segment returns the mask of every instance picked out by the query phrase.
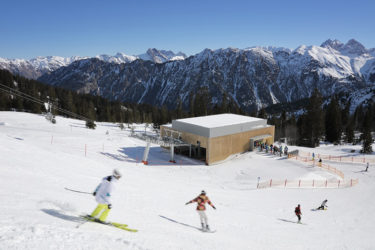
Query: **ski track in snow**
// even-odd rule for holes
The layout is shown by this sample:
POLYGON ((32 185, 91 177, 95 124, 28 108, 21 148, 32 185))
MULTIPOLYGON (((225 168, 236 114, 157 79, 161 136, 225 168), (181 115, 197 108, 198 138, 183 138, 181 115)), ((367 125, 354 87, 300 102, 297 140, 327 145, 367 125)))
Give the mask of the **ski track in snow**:
MULTIPOLYGON (((257 152, 252 152, 236 155, 220 164, 206 166, 201 162, 176 155, 177 164, 168 163, 169 153, 156 145, 151 146, 148 166, 141 164, 145 142, 129 137, 130 129, 120 130, 116 125, 108 123, 97 123, 97 130, 85 129, 83 121, 57 117, 57 123, 53 125, 40 115, 11 112, 0 112, 0 206, 2 218, 0 226, 0 249, 7 249, 171 249, 372 249, 375 245, 374 231, 375 217, 371 212, 375 210, 374 192, 375 188, 375 169, 371 165, 368 173, 364 172, 365 164, 328 162, 334 167, 344 172, 346 178, 359 178, 359 184, 353 188, 333 189, 256 189, 257 177, 262 181, 272 179, 328 179, 337 177, 325 171, 297 161, 257 152), (130 228, 138 229, 137 234, 95 223, 82 223, 79 215, 90 213, 97 205, 92 195, 70 192, 65 187, 86 192, 92 192, 104 176, 111 174, 113 168, 119 168, 124 177, 119 181, 113 194, 113 207, 108 220, 128 224, 130 228), (217 209, 206 206, 209 223, 215 233, 201 233, 200 224, 195 204, 183 205, 188 201, 196 197, 203 188, 217 209), (301 203, 303 226, 285 221, 295 222, 294 207, 301 203), (324 199, 328 199, 329 210, 324 211, 313 211, 324 199)), ((359 150, 360 146, 344 145, 340 146, 324 145, 315 149, 310 149, 290 146, 290 150, 297 148, 302 151, 336 155, 347 155, 351 149, 359 150)), ((142 124, 135 130, 144 131, 142 124)))

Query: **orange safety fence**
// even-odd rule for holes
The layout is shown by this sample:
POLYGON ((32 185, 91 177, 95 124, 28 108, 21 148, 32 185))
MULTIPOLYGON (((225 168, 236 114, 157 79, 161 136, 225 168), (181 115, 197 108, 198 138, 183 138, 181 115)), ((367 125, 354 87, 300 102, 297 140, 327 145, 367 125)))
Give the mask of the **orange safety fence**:
POLYGON ((311 161, 313 160, 309 158, 311 157, 306 157, 296 156, 288 155, 288 158, 291 159, 298 160, 304 162, 310 163, 315 166, 320 167, 330 172, 339 176, 343 179, 344 179, 344 173, 341 171, 327 164, 324 164, 320 162, 315 161, 311 161))
POLYGON ((353 186, 358 184, 358 179, 342 180, 286 180, 288 179, 282 180, 277 180, 271 179, 268 181, 266 181, 258 183, 257 186, 258 189, 265 188, 342 188, 353 187, 353 186))
MULTIPOLYGON (((375 158, 373 157, 367 157, 348 156, 339 156, 320 154, 315 154, 314 160, 320 159, 325 160, 343 162, 362 163, 367 163, 367 162, 371 163, 375 163, 375 158)), ((303 156, 308 157, 312 160, 312 154, 311 152, 307 152, 299 151, 299 155, 303 156)))

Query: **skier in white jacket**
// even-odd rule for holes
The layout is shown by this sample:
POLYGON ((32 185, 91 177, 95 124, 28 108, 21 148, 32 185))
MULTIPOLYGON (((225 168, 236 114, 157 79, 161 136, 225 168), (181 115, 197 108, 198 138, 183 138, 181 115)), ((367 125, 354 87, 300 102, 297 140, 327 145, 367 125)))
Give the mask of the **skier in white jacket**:
POLYGON ((111 208, 112 208, 111 201, 111 194, 114 188, 114 183, 116 183, 121 177, 122 176, 118 169, 114 169, 112 175, 103 178, 101 183, 99 184, 93 194, 95 197, 98 204, 96 208, 92 213, 90 216, 91 218, 95 218, 99 215, 99 221, 101 222, 105 222, 111 208))

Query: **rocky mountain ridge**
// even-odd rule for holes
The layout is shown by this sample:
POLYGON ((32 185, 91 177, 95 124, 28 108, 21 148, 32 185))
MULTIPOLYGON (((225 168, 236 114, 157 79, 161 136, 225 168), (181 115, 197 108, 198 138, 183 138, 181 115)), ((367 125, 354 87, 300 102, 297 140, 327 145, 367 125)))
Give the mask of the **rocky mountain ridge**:
MULTIPOLYGON (((33 58, 29 60, 23 59, 10 59, 0 58, 0 69, 5 69, 10 71, 11 73, 23 76, 32 79, 36 79, 44 74, 51 72, 61 67, 67 66, 73 62, 79 60, 90 59, 90 57, 85 57, 75 56, 66 58, 58 56, 49 56, 45 57, 39 57, 33 58)), ((156 63, 163 63, 168 61, 181 60, 185 59, 187 57, 184 53, 180 52, 176 54, 172 51, 160 50, 154 49, 149 49, 143 54, 136 56, 130 56, 123 53, 118 53, 112 56, 104 54, 98 55, 94 57, 106 62, 119 64, 124 63, 128 63, 138 59, 152 61, 156 63)))
POLYGON ((72 89, 82 93, 88 93, 102 96, 109 99, 138 103, 147 103, 159 106, 165 105, 171 108, 175 107, 178 100, 182 101, 186 108, 189 104, 189 97, 195 95, 197 91, 203 87, 207 89, 211 98, 211 105, 220 104, 224 94, 234 101, 242 108, 248 112, 271 104, 289 102, 309 97, 314 88, 318 88, 325 97, 340 92, 351 92, 370 87, 375 84, 375 49, 368 49, 353 39, 344 44, 336 40, 328 40, 320 46, 301 46, 294 50, 271 47, 253 47, 245 49, 232 48, 213 50, 207 49, 193 56, 188 57, 182 60, 157 63, 153 61, 135 60, 131 62, 121 64, 108 62, 93 58, 76 61, 67 66, 43 75, 39 80, 52 85, 72 89))

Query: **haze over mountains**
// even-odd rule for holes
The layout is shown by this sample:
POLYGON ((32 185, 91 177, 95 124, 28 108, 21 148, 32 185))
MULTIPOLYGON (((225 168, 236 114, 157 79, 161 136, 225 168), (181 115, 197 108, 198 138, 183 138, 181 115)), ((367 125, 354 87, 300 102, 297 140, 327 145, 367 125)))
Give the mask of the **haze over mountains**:
POLYGON ((206 49, 195 55, 188 57, 181 52, 177 54, 169 51, 148 50, 146 54, 137 56, 129 56, 119 53, 114 56, 101 55, 94 58, 62 58, 50 57, 49 59, 31 60, 24 64, 14 62, 10 64, 4 59, 0 59, 0 67, 8 69, 12 72, 35 78, 41 75, 37 80, 56 86, 72 89, 78 92, 94 94, 113 100, 138 103, 147 103, 159 106, 175 107, 179 99, 187 108, 190 96, 194 96, 202 87, 209 93, 211 105, 220 104, 225 95, 246 111, 250 111, 272 104, 290 102, 309 97, 314 88, 318 88, 325 97, 339 92, 367 94, 372 91, 375 81, 375 48, 367 49, 360 43, 353 39, 344 44, 337 40, 327 40, 319 46, 300 46, 294 50, 274 47, 252 47, 244 49, 231 48, 214 50, 206 49), (32 65, 37 69, 31 74, 32 65), (30 72, 26 72, 22 69, 30 69, 30 72))

